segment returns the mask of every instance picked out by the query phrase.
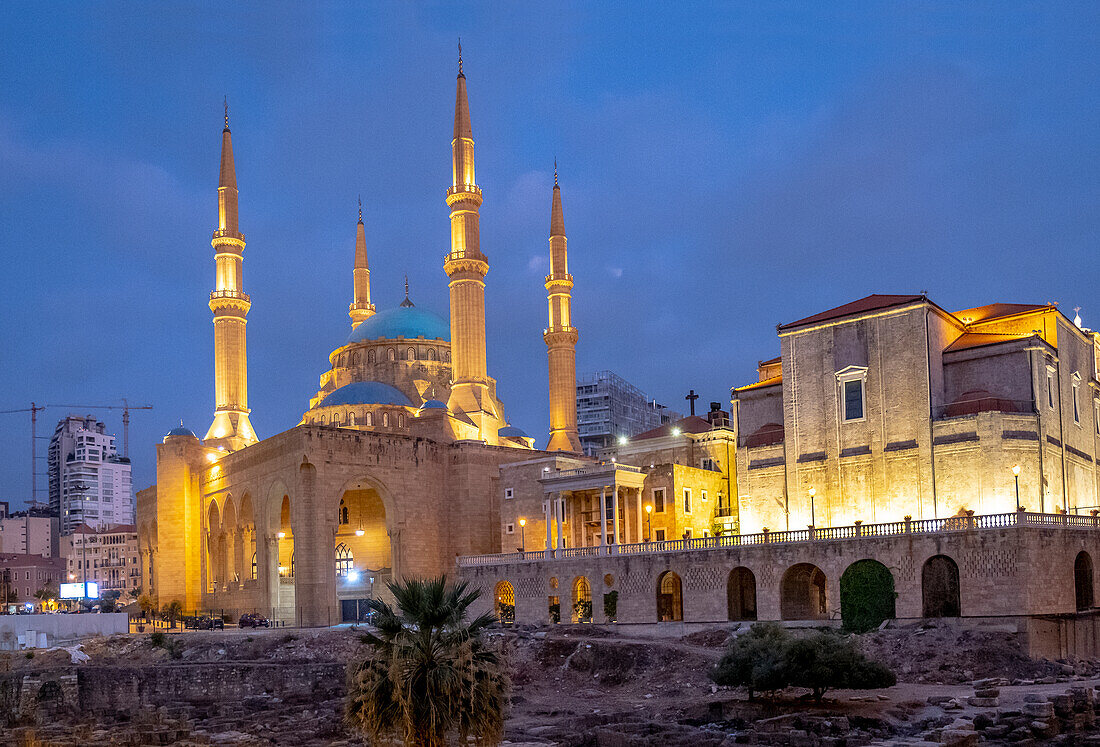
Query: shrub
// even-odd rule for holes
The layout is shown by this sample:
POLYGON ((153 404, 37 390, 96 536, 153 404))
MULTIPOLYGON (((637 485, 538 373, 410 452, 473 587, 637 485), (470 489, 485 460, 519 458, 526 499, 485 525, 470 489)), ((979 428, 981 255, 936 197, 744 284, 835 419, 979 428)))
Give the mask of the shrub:
POLYGON ((844 637, 832 631, 818 632, 797 639, 776 623, 761 623, 752 626, 749 632, 734 639, 723 657, 710 673, 712 680, 721 685, 747 687, 750 700, 759 692, 773 692, 789 687, 801 687, 809 689, 814 700, 820 701, 828 689, 875 689, 895 685, 895 674, 880 663, 869 660, 859 651, 853 639, 844 637))
POLYGON ((166 637, 164 631, 154 631, 150 637, 150 642, 153 647, 162 647, 165 645, 166 637))
POLYGON ((604 612, 607 620, 613 622, 617 620, 617 608, 618 590, 613 590, 603 595, 604 612))
POLYGON ((871 630, 879 626, 883 621, 896 617, 895 605, 896 595, 892 574, 885 566, 875 560, 860 560, 849 566, 840 579, 841 613, 845 630, 859 633, 871 630))

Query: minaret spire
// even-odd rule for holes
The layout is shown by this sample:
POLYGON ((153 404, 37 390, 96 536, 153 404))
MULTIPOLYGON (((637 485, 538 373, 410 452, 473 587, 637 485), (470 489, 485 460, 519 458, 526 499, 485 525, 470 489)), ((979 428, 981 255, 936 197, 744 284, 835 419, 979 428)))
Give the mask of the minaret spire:
POLYGON ((487 258, 480 250, 479 211, 483 196, 475 181, 474 150, 465 76, 460 66, 456 84, 456 98, 452 152, 452 184, 447 191, 446 202, 450 209, 451 249, 444 262, 444 269, 449 278, 453 385, 448 404, 452 413, 463 412, 478 430, 468 436, 497 444, 499 428, 506 424, 495 394, 495 382, 487 375, 484 307, 485 277, 489 268, 487 258))
POLYGON ((209 306, 214 315, 215 351, 215 395, 216 403, 214 419, 206 437, 206 443, 235 451, 256 442, 257 438, 250 423, 247 394, 246 319, 250 306, 250 297, 243 292, 243 256, 245 238, 238 228, 238 193, 231 137, 228 125, 228 97, 224 101, 225 113, 218 190, 218 229, 213 233, 212 244, 215 253, 216 273, 216 288, 210 295, 209 306))
POLYGON ((352 321, 353 330, 375 313, 375 306, 371 303, 370 290, 370 275, 365 238, 365 230, 362 217, 362 202, 360 197, 358 201, 359 216, 356 231, 356 237, 353 272, 353 300, 349 307, 349 315, 352 321))
POLYGON ((543 336, 548 349, 550 419, 550 437, 546 450, 553 451, 582 452, 577 427, 576 402, 575 347, 579 333, 571 323, 571 291, 574 283, 567 266, 567 239, 565 235, 563 212, 555 158, 555 182, 552 192, 550 243, 550 273, 546 278, 549 324, 543 336))

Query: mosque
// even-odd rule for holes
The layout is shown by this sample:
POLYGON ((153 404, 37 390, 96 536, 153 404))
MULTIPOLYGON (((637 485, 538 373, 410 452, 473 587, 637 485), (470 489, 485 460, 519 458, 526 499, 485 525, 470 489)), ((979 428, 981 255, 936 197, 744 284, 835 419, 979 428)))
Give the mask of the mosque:
POLYGON ((261 441, 250 424, 247 394, 246 318, 252 302, 242 286, 245 239, 238 222, 238 193, 228 113, 223 131, 218 194, 218 225, 212 236, 217 283, 209 298, 215 337, 215 415, 203 440, 181 423, 157 445, 157 484, 138 494, 137 517, 145 586, 161 604, 178 599, 187 610, 254 611, 301 625, 327 625, 361 615, 362 601, 383 591, 388 579, 452 571, 456 556, 500 552, 500 466, 560 452, 580 452, 575 407, 575 346, 578 334, 570 319, 571 289, 560 189, 556 173, 551 203, 550 272, 546 279, 549 326, 544 332, 550 375, 550 436, 544 452, 535 449, 535 439, 509 423, 486 364, 485 286, 489 265, 478 240, 482 191, 477 184, 466 82, 460 55, 452 146, 452 177, 444 198, 450 210, 451 246, 442 263, 449 280, 449 322, 415 305, 407 294, 399 307, 378 311, 371 300, 370 275, 361 203, 355 246, 349 335, 333 352, 298 426, 261 441))

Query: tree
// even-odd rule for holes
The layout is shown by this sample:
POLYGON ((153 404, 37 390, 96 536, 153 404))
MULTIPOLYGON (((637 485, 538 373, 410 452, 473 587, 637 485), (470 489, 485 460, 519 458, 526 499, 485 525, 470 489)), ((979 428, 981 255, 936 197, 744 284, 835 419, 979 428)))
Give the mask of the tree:
POLYGON ((108 590, 103 592, 100 598, 100 608, 102 612, 107 613, 116 611, 122 592, 119 590, 108 590))
POLYGON ((881 663, 869 660, 857 648, 854 640, 827 630, 793 641, 787 649, 785 665, 789 686, 809 688, 814 701, 820 701, 828 689, 873 689, 893 686, 897 682, 894 673, 881 663))
POLYGON ((369 601, 378 635, 368 633, 362 637, 371 650, 365 659, 348 667, 347 720, 375 742, 394 737, 401 738, 407 747, 444 747, 453 736, 463 745, 470 736, 480 743, 499 745, 503 734, 504 705, 508 682, 501 657, 482 640, 483 631, 496 620, 490 612, 467 622, 467 609, 479 597, 479 591, 468 591, 468 583, 449 584, 444 577, 387 584, 397 603, 397 611, 378 598, 369 601))
POLYGON ((150 613, 155 612, 156 608, 156 602, 149 594, 142 594, 138 597, 137 602, 145 619, 149 618, 150 613))
POLYGON ((161 612, 161 617, 173 628, 177 620, 181 618, 183 614, 183 607, 181 602, 177 599, 165 603, 162 607, 161 612))
POLYGON ((746 686, 750 701, 758 692, 781 690, 787 686, 785 655, 791 643, 791 635, 779 623, 767 622, 753 625, 748 632, 735 638, 722 658, 710 674, 712 680, 721 686, 746 686))
POLYGON ((57 599, 58 595, 58 589, 49 583, 48 583, 34 593, 34 597, 41 603, 47 602, 48 600, 57 599))

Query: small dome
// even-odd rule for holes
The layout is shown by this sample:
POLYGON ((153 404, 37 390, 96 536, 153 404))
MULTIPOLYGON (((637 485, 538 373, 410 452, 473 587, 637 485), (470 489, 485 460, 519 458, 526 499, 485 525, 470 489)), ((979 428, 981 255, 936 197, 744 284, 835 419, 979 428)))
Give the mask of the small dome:
POLYGON ((182 436, 197 439, 197 437, 195 433, 183 425, 182 420, 180 425, 170 430, 164 437, 166 439, 170 437, 182 436))
POLYGON ((444 410, 448 409, 446 404, 436 399, 428 399, 418 408, 421 410, 431 410, 433 409, 444 410))
POLYGON ((415 339, 420 338, 449 341, 449 324, 437 315, 411 305, 403 306, 397 308, 385 310, 372 316, 351 331, 345 344, 377 340, 402 338, 415 339))
POLYGON ((335 390, 325 397, 316 407, 322 407, 348 405, 373 404, 386 404, 413 407, 412 403, 407 396, 395 387, 381 382, 368 381, 350 383, 335 390))
POLYGON ((521 429, 513 426, 507 426, 502 428, 498 429, 498 437, 507 438, 520 438, 527 439, 532 438, 521 429))

